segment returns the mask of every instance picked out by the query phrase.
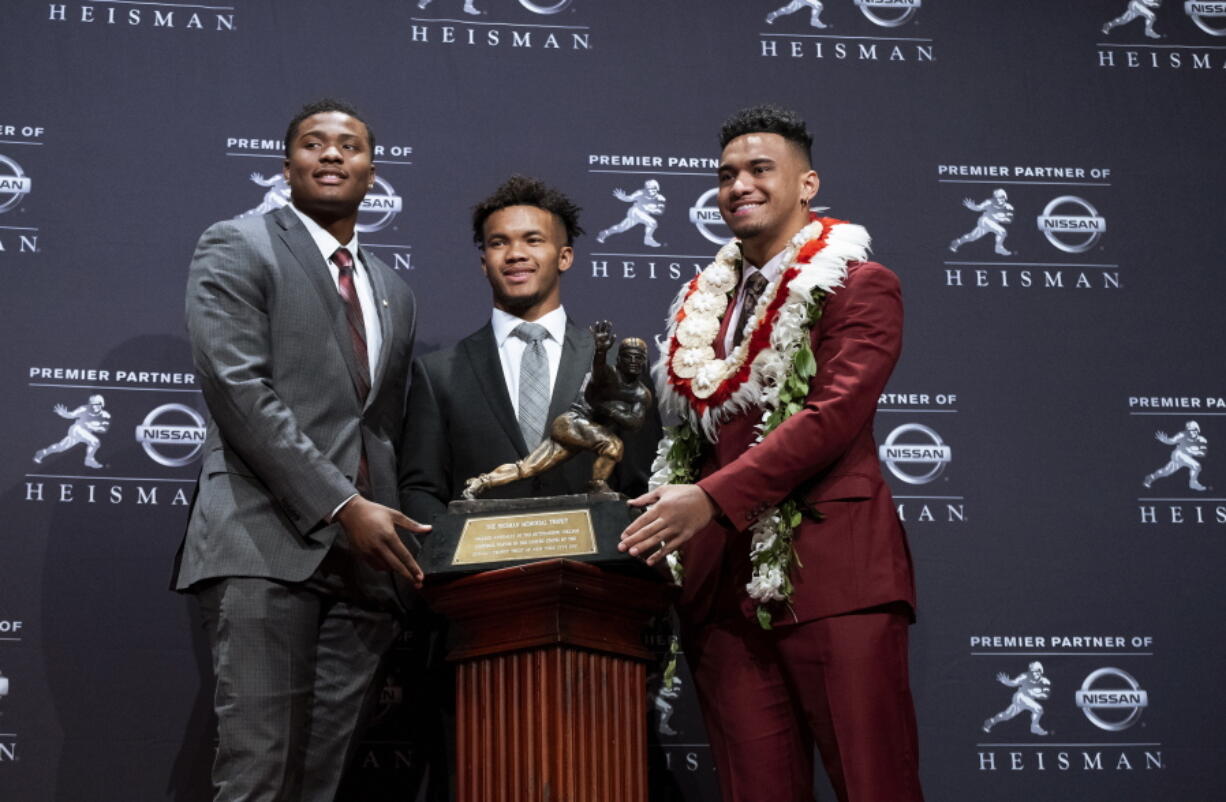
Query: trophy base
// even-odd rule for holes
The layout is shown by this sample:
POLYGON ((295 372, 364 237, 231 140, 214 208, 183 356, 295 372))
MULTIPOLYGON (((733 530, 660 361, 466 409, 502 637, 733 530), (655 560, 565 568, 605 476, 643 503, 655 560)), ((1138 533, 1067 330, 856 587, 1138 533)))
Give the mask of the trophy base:
POLYGON ((489 570, 559 558, 598 564, 635 573, 656 573, 638 559, 617 550, 620 534, 642 511, 626 504, 625 496, 615 493, 594 493, 534 498, 457 500, 450 503, 447 512, 435 516, 431 523, 434 529, 425 538, 419 560, 429 583, 489 570))

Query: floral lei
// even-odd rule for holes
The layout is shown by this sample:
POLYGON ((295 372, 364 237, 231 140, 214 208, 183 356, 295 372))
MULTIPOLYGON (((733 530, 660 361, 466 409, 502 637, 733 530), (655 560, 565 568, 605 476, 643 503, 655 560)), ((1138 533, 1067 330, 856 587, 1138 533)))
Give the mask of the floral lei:
MULTIPOLYGON (((782 258, 786 269, 762 293, 741 343, 723 359, 716 359, 714 345, 740 279, 741 249, 735 240, 721 247, 715 260, 681 290, 671 310, 667 341, 653 372, 661 390, 660 407, 679 416, 683 423, 666 429, 653 465, 649 489, 671 483, 690 483, 696 479, 703 441, 717 441, 719 426, 737 414, 756 407, 763 411, 752 446, 761 442, 787 418, 801 410, 818 367, 808 337, 821 315, 826 296, 844 284, 848 262, 866 259, 870 238, 862 227, 834 219, 815 217, 789 241, 782 258)), ((791 541, 803 513, 797 500, 789 497, 766 511, 751 526, 750 558, 753 571, 745 590, 758 602, 757 617, 762 628, 771 628, 770 602, 788 601, 794 589, 789 575, 795 556, 791 541)), ((684 577, 679 553, 672 552, 667 557, 676 583, 684 577)))

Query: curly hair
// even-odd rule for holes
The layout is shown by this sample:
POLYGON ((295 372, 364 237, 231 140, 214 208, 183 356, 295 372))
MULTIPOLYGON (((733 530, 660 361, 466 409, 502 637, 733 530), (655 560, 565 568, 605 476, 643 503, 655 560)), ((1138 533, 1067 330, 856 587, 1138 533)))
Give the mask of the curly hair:
POLYGON ((317 114, 332 112, 339 112, 347 115, 361 122, 365 127, 367 134, 368 144, 373 158, 375 147, 375 137, 369 123, 352 105, 340 100, 329 98, 322 98, 305 105, 301 109, 288 125, 284 143, 286 157, 289 158, 293 140, 297 136, 299 125, 306 119, 317 114))
POLYGON ((581 209, 562 193, 537 179, 516 174, 511 176, 492 194, 472 208, 473 241, 480 247, 484 241, 484 225, 489 216, 504 208, 520 205, 536 207, 551 213, 562 223, 566 231, 567 245, 573 245, 574 239, 584 233, 578 222, 581 209))
POLYGON ((740 136, 751 133, 775 133, 794 144, 805 157, 807 162, 811 162, 812 135, 808 131, 805 121, 793 110, 770 104, 764 104, 739 110, 727 119, 720 128, 720 148, 725 148, 730 141, 740 136))

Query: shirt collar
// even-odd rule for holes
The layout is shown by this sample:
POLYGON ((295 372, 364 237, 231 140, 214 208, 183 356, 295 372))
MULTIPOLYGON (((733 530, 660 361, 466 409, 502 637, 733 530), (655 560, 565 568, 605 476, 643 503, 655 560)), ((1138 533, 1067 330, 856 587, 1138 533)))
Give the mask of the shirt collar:
MULTIPOLYGON (((525 320, 495 307, 492 312, 491 322, 497 347, 501 348, 517 326, 525 320)), ((553 340, 560 344, 564 342, 566 323, 567 317, 563 306, 557 308, 533 322, 544 326, 553 340)))
POLYGON ((773 257, 764 265, 760 267, 755 266, 746 261, 743 262, 744 266, 742 281, 755 270, 761 272, 768 282, 772 282, 776 280, 783 270, 783 258, 788 248, 785 248, 773 257))
POLYGON ((356 260, 360 257, 357 228, 355 227, 353 236, 347 244, 342 245, 335 237, 292 203, 288 206, 304 224, 307 230, 326 262, 330 261, 332 256, 338 248, 345 247, 356 260))

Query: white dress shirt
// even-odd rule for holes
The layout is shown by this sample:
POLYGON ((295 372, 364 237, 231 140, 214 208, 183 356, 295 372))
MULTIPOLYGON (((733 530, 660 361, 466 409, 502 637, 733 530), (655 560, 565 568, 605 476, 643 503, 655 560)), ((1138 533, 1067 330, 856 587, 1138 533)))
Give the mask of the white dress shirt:
MULTIPOLYGON (((496 308, 492 312, 492 328, 502 367, 504 379, 515 413, 518 418, 520 364, 528 343, 512 333, 517 326, 526 321, 496 308)), ((562 306, 533 321, 547 329, 548 335, 542 341, 549 367, 549 391, 551 399, 560 363, 566 327, 566 314, 562 306)))
POLYGON ((787 248, 772 257, 761 269, 744 261, 742 279, 728 314, 732 316, 726 331, 724 341, 724 354, 731 353, 734 334, 742 324, 740 316, 747 284, 747 278, 755 271, 762 273, 769 283, 776 281, 783 271, 783 256, 787 248))
POLYGON ((354 266, 354 283, 363 317, 370 374, 372 385, 375 379, 382 341, 379 313, 370 280, 359 251, 358 235, 356 229, 350 242, 342 245, 336 238, 291 203, 290 208, 303 222, 323 257, 339 293, 339 270, 331 258, 338 248, 345 247, 353 258, 354 266))

